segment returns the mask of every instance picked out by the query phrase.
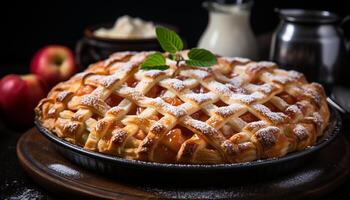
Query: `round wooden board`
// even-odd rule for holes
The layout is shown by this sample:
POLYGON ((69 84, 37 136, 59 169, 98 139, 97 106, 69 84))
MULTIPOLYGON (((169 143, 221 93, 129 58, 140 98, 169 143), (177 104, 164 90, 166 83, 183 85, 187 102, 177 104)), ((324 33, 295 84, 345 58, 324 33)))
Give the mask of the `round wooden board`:
POLYGON ((59 195, 71 198, 112 199, 141 199, 166 198, 189 199, 221 199, 225 198, 244 199, 303 199, 301 198, 311 199, 319 197, 331 191, 344 182, 350 173, 350 146, 348 141, 343 135, 339 135, 331 144, 320 152, 308 163, 302 168, 290 174, 275 179, 238 185, 232 185, 228 179, 226 184, 217 187, 213 181, 212 186, 200 187, 181 187, 181 182, 176 185, 168 186, 164 184, 160 186, 150 185, 146 182, 140 179, 138 183, 132 184, 118 181, 118 178, 112 178, 83 169, 73 164, 60 155, 54 148, 55 147, 34 128, 22 135, 17 144, 17 153, 19 161, 27 173, 42 186, 59 195))

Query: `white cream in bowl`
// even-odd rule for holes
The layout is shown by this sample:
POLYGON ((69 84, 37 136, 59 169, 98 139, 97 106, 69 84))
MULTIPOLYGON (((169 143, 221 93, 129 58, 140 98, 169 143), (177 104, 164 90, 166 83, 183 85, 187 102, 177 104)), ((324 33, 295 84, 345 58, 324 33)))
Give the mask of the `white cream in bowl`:
POLYGON ((119 17, 112 28, 100 28, 94 31, 94 35, 98 37, 106 38, 119 39, 129 39, 150 38, 155 38, 156 36, 155 30, 155 26, 153 22, 145 21, 139 18, 134 18, 127 15, 126 15, 119 17))

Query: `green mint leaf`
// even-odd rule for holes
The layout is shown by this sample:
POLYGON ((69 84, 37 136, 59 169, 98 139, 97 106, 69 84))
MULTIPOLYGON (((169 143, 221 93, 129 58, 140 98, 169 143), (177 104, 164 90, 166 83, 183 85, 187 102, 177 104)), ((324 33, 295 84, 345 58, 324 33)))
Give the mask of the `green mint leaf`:
POLYGON ((185 61, 187 65, 202 67, 209 67, 213 65, 217 64, 217 60, 215 55, 209 51, 205 49, 197 48, 192 48, 188 54, 189 60, 187 60, 185 61))
POLYGON ((157 38, 163 50, 169 52, 169 53, 174 54, 178 51, 182 50, 183 48, 183 43, 179 35, 175 32, 169 29, 162 27, 156 27, 156 32, 157 38))
POLYGON ((162 65, 164 66, 151 66, 153 67, 149 66, 142 66, 141 69, 146 70, 162 70, 162 71, 167 69, 170 67, 166 65, 162 65))
POLYGON ((175 55, 173 54, 169 54, 168 57, 169 59, 174 60, 175 60, 175 55))
POLYGON ((166 64, 166 61, 162 54, 159 52, 155 52, 147 57, 145 61, 141 64, 141 69, 148 70, 157 69, 161 70, 165 70, 169 68, 166 64))

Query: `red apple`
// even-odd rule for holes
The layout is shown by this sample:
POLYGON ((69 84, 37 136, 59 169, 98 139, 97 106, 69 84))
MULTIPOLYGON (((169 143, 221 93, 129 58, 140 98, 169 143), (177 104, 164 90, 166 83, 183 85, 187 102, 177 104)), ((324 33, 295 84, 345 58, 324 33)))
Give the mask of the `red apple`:
POLYGON ((45 84, 41 78, 36 75, 31 74, 25 75, 20 76, 20 75, 11 74, 4 77, 0 80, 0 107, 4 114, 7 119, 20 125, 28 125, 33 123, 34 109, 40 100, 46 96, 46 92, 47 88, 45 84))
POLYGON ((77 67, 75 63, 74 55, 70 49, 66 47, 58 45, 50 45, 39 50, 34 56, 32 60, 30 69, 32 73, 36 74, 42 77, 43 80, 51 87, 59 82, 67 79, 73 75, 77 71, 77 67))

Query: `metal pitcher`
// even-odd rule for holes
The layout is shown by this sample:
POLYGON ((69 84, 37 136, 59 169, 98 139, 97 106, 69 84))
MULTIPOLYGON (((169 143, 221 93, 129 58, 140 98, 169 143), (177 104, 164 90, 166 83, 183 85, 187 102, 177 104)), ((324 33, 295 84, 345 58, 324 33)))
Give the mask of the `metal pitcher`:
POLYGON ((349 78, 344 79, 343 73, 350 70, 346 68, 348 64, 347 55, 346 42, 341 25, 348 17, 342 21, 336 14, 326 11, 317 11, 297 9, 282 9, 277 11, 281 18, 280 24, 274 34, 272 40, 270 54, 270 59, 278 63, 283 67, 300 71, 304 73, 308 80, 322 82, 328 90, 333 83, 346 82, 349 78))

